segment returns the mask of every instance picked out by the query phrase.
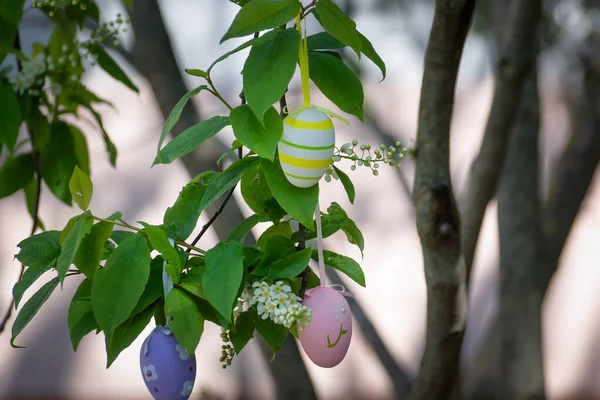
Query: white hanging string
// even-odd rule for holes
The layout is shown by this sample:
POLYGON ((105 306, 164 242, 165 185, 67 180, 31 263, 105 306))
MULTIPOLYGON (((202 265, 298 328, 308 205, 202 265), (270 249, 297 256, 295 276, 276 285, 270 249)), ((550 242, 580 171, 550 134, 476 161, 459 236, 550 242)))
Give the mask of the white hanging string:
POLYGON ((318 200, 315 213, 317 236, 318 262, 319 268, 320 286, 326 286, 326 273, 323 252, 323 240, 321 220, 320 211, 320 206, 318 200))

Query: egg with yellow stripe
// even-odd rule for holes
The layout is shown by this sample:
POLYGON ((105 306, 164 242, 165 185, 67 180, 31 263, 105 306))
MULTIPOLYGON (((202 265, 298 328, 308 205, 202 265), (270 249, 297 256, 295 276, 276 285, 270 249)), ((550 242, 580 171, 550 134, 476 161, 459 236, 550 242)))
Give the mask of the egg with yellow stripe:
POLYGON ((333 124, 329 116, 316 108, 308 107, 297 112, 293 112, 284 119, 282 138, 277 146, 282 169, 288 181, 297 187, 306 188, 316 185, 332 164, 332 159, 335 143, 335 134, 333 124))

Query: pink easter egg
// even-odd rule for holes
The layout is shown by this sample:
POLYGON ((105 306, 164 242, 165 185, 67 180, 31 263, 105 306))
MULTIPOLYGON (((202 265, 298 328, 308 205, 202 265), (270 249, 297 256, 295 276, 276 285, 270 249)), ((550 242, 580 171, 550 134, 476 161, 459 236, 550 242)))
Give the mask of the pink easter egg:
POLYGON ((347 301, 340 293, 333 289, 325 287, 318 287, 311 290, 309 294, 305 295, 302 304, 312 310, 312 316, 311 323, 302 330, 298 327, 299 340, 305 352, 311 360, 317 365, 324 368, 330 368, 335 366, 343 360, 349 348, 352 334, 352 315, 347 301))
POLYGON ((172 333, 164 327, 156 327, 144 342, 140 352, 140 369, 147 388, 155 400, 186 400, 190 397, 194 384, 196 373, 196 360, 195 355, 190 355, 178 342, 172 333))

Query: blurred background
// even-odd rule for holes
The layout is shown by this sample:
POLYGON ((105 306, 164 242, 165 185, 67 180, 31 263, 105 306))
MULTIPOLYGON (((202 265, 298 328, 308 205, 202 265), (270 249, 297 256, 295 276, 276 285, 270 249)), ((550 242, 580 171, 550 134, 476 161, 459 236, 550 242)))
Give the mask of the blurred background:
MULTIPOLYGON (((418 370, 425 337, 426 296, 422 257, 411 197, 414 167, 408 156, 400 169, 386 167, 376 178, 367 170, 350 171, 350 164, 338 164, 354 181, 357 189, 356 204, 351 207, 339 182, 321 183, 321 205, 340 202, 365 235, 364 257, 339 234, 326 240, 326 247, 359 260, 368 281, 365 289, 332 273, 331 281, 341 281, 357 298, 351 303, 356 324, 348 356, 338 367, 328 370, 313 365, 291 339, 272 364, 268 362, 271 354, 255 339, 226 370, 221 369, 219 328, 208 323, 197 351, 198 371, 193 399, 250 399, 305 398, 313 389, 319 399, 390 399, 404 396, 418 370)), ((109 165, 100 133, 86 117, 77 123, 88 139, 95 192, 91 207, 96 215, 108 215, 120 209, 125 220, 160 224, 165 209, 174 202, 181 187, 198 172, 215 168, 215 161, 234 137, 227 129, 195 153, 170 165, 151 167, 164 119, 178 99, 201 80, 183 74, 184 67, 206 69, 214 59, 243 42, 238 39, 217 45, 239 7, 225 0, 135 0, 131 26, 112 53, 140 88, 139 96, 98 69, 91 68, 83 81, 92 91, 116 105, 101 109, 105 124, 119 151, 116 169, 109 165)), ((139 349, 151 326, 107 370, 103 336, 85 336, 76 354, 72 351, 66 322, 67 308, 80 278, 70 278, 62 293, 55 293, 17 341, 25 349, 10 348, 8 331, 0 335, 0 399, 149 399, 138 366, 139 349)), ((600 399, 600 267, 596 251, 600 242, 600 184, 596 173, 560 257, 560 265, 545 296, 543 311, 543 344, 546 393, 550 399, 600 399)), ((354 63, 365 88, 365 124, 352 117, 350 126, 336 123, 337 146, 355 139, 376 146, 400 141, 407 147, 414 145, 424 55, 434 10, 432 0, 345 0, 336 2, 356 21, 358 29, 369 38, 387 65, 388 75, 382 83, 380 71, 365 58, 359 62, 348 52, 342 54, 354 63)), ((578 125, 589 73, 599 68, 600 2, 581 0, 545 0, 538 80, 541 105, 540 156, 540 198, 547 196, 550 176, 561 167, 559 160, 578 125)), ((451 134, 451 169, 455 194, 459 202, 466 194, 469 170, 479 150, 492 99, 498 39, 505 33, 497 20, 507 13, 502 1, 478 1, 474 24, 468 37, 460 69, 451 134)), ((468 326, 461 358, 461 368, 467 378, 482 360, 478 355, 497 313, 499 244, 496 202, 490 202, 480 235, 469 292, 468 326)), ((28 235, 31 223, 22 193, 0 200, 0 311, 9 306, 12 288, 21 265, 13 258, 19 242, 28 235)), ((230 103, 236 103, 241 87, 241 69, 247 52, 242 52, 220 64, 213 73, 215 84, 230 103)), ((231 203, 199 245, 206 249, 227 235, 239 219, 252 213, 239 201, 231 203)), ((54 26, 40 12, 32 10, 25 13, 21 31, 22 48, 27 52, 35 41, 46 42, 54 26)), ((226 109, 205 91, 187 107, 174 133, 226 109)), ((46 190, 42 192, 40 216, 48 229, 60 229, 77 211, 63 205, 46 190)), ((97 0, 103 20, 113 20, 117 13, 129 14, 118 0, 97 0)), ((288 93, 288 104, 301 104, 299 80, 296 75, 288 93)), ((335 109, 320 93, 313 89, 313 103, 335 109)), ((308 22, 308 34, 317 33, 317 24, 308 22)), ((202 216, 198 228, 212 215, 211 209, 202 216)), ((26 294, 26 298, 41 286, 43 278, 26 294)), ((266 228, 258 225, 254 231, 256 237, 266 228)))

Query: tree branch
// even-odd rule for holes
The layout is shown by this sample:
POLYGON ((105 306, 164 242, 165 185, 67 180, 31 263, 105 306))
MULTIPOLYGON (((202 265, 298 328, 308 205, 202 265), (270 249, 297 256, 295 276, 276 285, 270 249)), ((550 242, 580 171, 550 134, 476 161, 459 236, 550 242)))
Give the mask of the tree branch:
POLYGON ((501 176, 498 189, 498 218, 500 245, 500 299, 499 304, 500 338, 499 358, 504 387, 508 390, 508 399, 545 399, 544 384, 541 327, 541 311, 543 292, 535 289, 538 274, 544 262, 543 255, 546 247, 543 243, 539 196, 539 162, 538 149, 539 127, 539 102, 537 88, 537 74, 534 66, 528 75, 521 97, 521 106, 511 136, 508 152, 501 176))
POLYGON ((466 289, 464 260, 461 255, 460 240, 460 223, 458 213, 453 195, 449 167, 449 135, 457 74, 465 40, 471 22, 475 4, 474 0, 451 1, 447 0, 436 0, 435 12, 426 55, 421 93, 417 139, 418 155, 416 161, 416 175, 413 193, 417 219, 417 227, 422 247, 428 298, 427 311, 427 332, 424 352, 419 373, 411 394, 410 399, 447 399, 452 391, 458 369, 459 357, 466 320, 466 289))
POLYGON ((471 168, 468 187, 465 199, 461 204, 461 213, 463 221, 462 244, 467 270, 467 279, 469 279, 481 226, 488 203, 494 195, 506 153, 510 129, 517 114, 524 80, 535 59, 535 43, 536 31, 541 13, 540 0, 511 1, 510 18, 505 29, 500 30, 509 33, 505 40, 500 40, 500 53, 496 69, 494 98, 480 151, 471 168))

